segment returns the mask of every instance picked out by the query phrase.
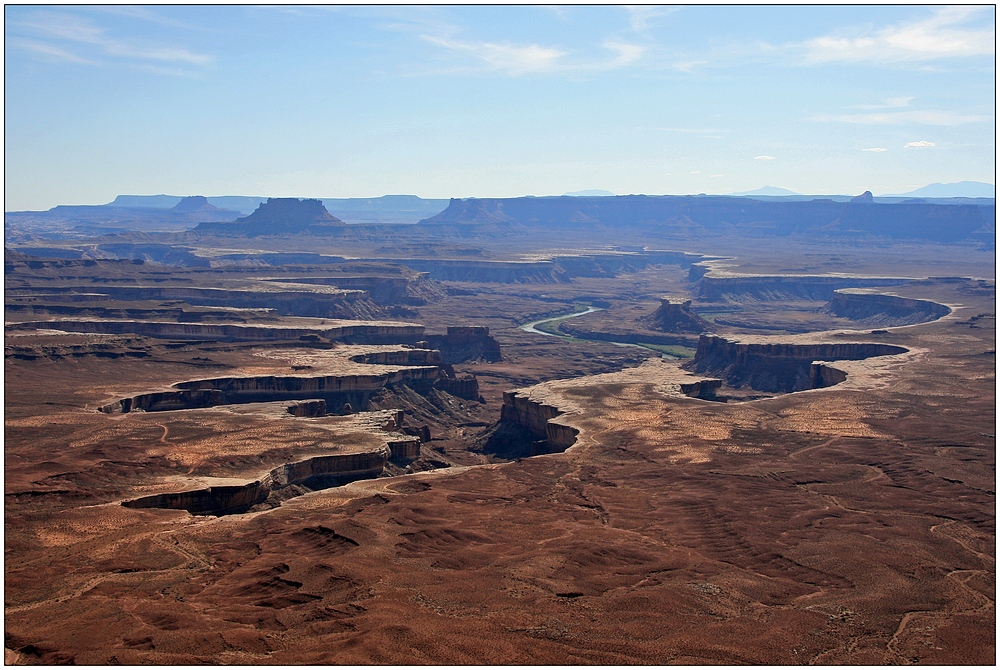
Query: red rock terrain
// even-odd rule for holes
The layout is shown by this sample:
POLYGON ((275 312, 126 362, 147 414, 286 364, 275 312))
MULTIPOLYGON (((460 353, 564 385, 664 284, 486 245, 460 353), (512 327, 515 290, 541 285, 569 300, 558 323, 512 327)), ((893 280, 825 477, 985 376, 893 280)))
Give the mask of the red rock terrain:
MULTIPOLYGON (((426 324, 436 350, 464 360, 441 363, 421 345, 352 344, 316 339, 234 342, 157 338, 155 333, 8 330, 5 369, 5 641, 8 662, 23 664, 669 664, 992 664, 995 660, 995 301, 992 282, 938 281, 892 289, 902 298, 948 305, 952 312, 930 323, 878 330, 769 336, 787 352, 825 355, 838 383, 793 393, 767 390, 750 402, 755 377, 723 363, 696 375, 645 350, 525 333, 514 326, 566 308, 566 300, 597 295, 622 310, 640 285, 652 313, 657 295, 695 293, 671 267, 623 277, 595 277, 538 288, 455 282, 415 309, 414 323, 426 324), (187 388, 218 390, 231 379, 326 379, 370 368, 430 372, 398 374, 380 390, 366 386, 346 417, 330 394, 325 415, 299 394, 191 409, 102 414, 97 408, 147 393, 187 388), (330 452, 391 455, 390 441, 409 441, 392 426, 368 420, 402 410, 409 428, 430 425, 418 459, 386 464, 380 476, 322 489, 296 488, 315 473, 287 466, 330 452), (123 507, 122 501, 258 480, 285 477, 264 504, 219 516, 176 509, 123 507), (503 427, 522 430, 536 456, 505 461, 483 447, 503 427), (723 379, 720 402, 691 397, 693 385, 715 373, 723 379), (445 323, 489 326, 504 355, 499 361, 481 331, 455 330, 447 340, 445 323), (470 371, 485 402, 455 392, 470 371), (848 346, 872 346, 865 356, 839 356, 848 346)), ((50 320, 58 315, 24 296, 20 321, 50 320)), ((73 267, 43 267, 49 287, 73 267)), ((246 320, 279 332, 282 321, 273 316, 246 320)), ((746 333, 722 332, 731 342, 758 342, 746 333)), ((292 388, 285 380, 266 387, 268 394, 292 388)))

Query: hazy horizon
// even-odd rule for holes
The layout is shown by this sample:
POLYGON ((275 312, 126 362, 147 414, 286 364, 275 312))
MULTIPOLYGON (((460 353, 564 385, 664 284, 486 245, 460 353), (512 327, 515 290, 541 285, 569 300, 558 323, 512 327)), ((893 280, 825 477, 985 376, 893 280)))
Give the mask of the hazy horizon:
MULTIPOLYGON (((136 193, 121 193, 109 201, 89 203, 65 202, 52 206, 98 206, 113 205, 118 198, 149 198, 166 197, 179 199, 195 196, 209 199, 290 197, 304 199, 337 200, 377 200, 381 198, 406 197, 415 197, 423 200, 478 199, 494 199, 498 196, 485 195, 467 196, 451 196, 443 198, 429 198, 416 194, 397 193, 362 196, 328 196, 302 193, 282 196, 238 194, 234 193, 207 195, 202 194, 136 193)), ((533 197, 544 198, 548 197, 583 196, 618 196, 641 195, 654 197, 659 196, 673 196, 677 197, 691 195, 723 196, 814 197, 843 197, 861 195, 844 193, 798 193, 779 187, 766 186, 744 192, 722 193, 615 193, 598 189, 588 189, 575 192, 543 194, 523 194, 506 198, 533 197)), ((922 191, 931 190, 937 186, 949 187, 953 185, 936 183, 919 188, 907 193, 875 193, 873 197, 907 197, 944 198, 960 197, 967 198, 994 198, 994 195, 973 194, 965 195, 951 195, 921 194, 922 191)), ((993 183, 971 182, 977 184, 996 187, 993 183)), ((47 211, 45 210, 14 210, 9 208, 4 211, 47 211)), ((128 207, 133 205, 124 204, 119 206, 128 207)), ((141 205, 148 208, 154 205, 141 205)))
POLYGON ((903 194, 935 183, 995 181, 995 9, 990 6, 679 7, 283 6, 66 6, 5 6, 5 210, 44 210, 59 204, 105 204, 122 194, 222 194, 343 198, 412 193, 424 198, 540 196, 599 189, 621 194, 737 193, 773 186, 804 194, 903 194))

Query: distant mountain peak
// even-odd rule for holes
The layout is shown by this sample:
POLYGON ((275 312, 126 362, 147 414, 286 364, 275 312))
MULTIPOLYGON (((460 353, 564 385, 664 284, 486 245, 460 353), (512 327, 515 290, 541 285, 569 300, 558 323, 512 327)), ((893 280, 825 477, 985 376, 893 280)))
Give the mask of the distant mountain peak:
POLYGON ((965 197, 995 198, 995 184, 973 181, 962 181, 954 183, 933 183, 909 192, 891 195, 895 197, 928 197, 932 198, 965 197))

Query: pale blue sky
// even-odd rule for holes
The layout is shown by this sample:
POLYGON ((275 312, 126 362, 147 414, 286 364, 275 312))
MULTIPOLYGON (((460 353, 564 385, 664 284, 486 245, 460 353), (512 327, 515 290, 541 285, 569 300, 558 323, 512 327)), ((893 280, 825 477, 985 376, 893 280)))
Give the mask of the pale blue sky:
POLYGON ((685 7, 475 7, 5 6, 5 210, 44 209, 59 204, 97 204, 123 193, 345 197, 406 193, 429 197, 548 195, 586 189, 648 194, 727 193, 773 185, 804 193, 900 193, 935 182, 995 181, 995 12, 992 6, 685 7))

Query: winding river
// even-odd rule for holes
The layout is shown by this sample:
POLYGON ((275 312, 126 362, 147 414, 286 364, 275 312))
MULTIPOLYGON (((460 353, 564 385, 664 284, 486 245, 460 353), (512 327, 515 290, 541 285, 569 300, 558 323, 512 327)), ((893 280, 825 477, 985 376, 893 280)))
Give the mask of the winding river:
POLYGON ((552 333, 536 329, 536 325, 564 320, 581 316, 598 311, 602 309, 597 307, 589 306, 585 311, 573 312, 563 315, 541 319, 519 326, 520 329, 529 332, 544 335, 569 339, 575 339, 570 336, 552 333))
POLYGON ((672 360, 676 360, 680 357, 664 353, 652 347, 641 344, 609 341, 605 340, 593 340, 568 335, 549 332, 537 329, 538 325, 547 323, 558 322, 592 313, 604 309, 599 307, 589 306, 586 310, 573 312, 553 317, 549 317, 521 325, 519 329, 527 332, 570 340, 579 340, 601 342, 623 347, 632 347, 648 349, 660 354, 663 359, 672 360))

